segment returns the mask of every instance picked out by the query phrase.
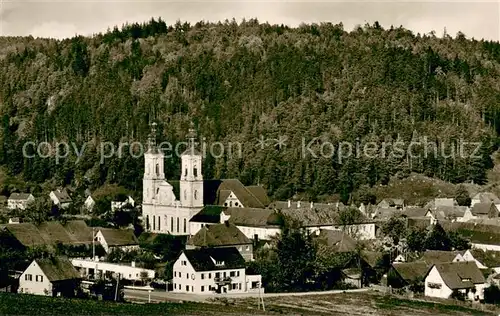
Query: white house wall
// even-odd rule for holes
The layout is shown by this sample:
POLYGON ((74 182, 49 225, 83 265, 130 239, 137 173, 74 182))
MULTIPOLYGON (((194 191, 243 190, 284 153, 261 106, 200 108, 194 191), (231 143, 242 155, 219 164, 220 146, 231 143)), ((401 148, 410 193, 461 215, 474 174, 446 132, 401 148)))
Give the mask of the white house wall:
POLYGON ((259 240, 269 240, 276 235, 281 233, 281 229, 279 228, 258 227, 246 226, 241 226, 237 225, 237 228, 244 233, 246 237, 252 240, 254 239, 256 234, 258 236, 259 240))
POLYGON ((52 285, 39 266, 34 260, 27 269, 22 274, 19 279, 19 293, 29 294, 42 295, 52 296, 52 285), (31 275, 31 279, 29 279, 29 275, 31 275), (38 276, 38 281, 36 280, 38 276))
POLYGON ((500 251, 500 245, 481 244, 476 243, 472 243, 472 248, 486 250, 496 251, 500 251))
POLYGON ((81 275, 84 277, 89 274, 89 269, 94 269, 94 273, 98 274, 97 273, 98 269, 103 275, 108 271, 116 275, 116 274, 120 273, 120 277, 130 280, 134 281, 138 281, 142 279, 140 274, 147 273, 147 279, 155 279, 155 271, 153 270, 130 266, 129 265, 117 264, 81 259, 72 259, 72 263, 75 268, 80 271, 81 275))
POLYGON ((443 298, 449 298, 452 293, 452 291, 444 282, 436 268, 437 267, 433 267, 427 276, 425 280, 425 296, 443 298), (438 289, 429 287, 429 283, 440 284, 440 288, 438 289))

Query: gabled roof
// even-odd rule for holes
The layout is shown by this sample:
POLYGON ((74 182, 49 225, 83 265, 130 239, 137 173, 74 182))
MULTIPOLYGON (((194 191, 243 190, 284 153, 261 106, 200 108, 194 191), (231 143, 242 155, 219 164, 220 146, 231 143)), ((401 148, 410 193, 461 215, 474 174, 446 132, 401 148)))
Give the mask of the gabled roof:
POLYGON ((476 203, 471 209, 471 213, 474 215, 488 215, 492 209, 493 207, 494 209, 494 211, 498 212, 495 206, 492 202, 488 202, 486 203, 476 203))
POLYGON ((42 235, 38 229, 34 224, 30 223, 18 223, 14 224, 9 224, 5 225, 5 229, 17 240, 25 247, 29 247, 52 244, 52 240, 45 240, 42 235))
POLYGON ((446 251, 430 250, 426 250, 423 255, 420 261, 424 262, 429 265, 440 263, 452 262, 457 256, 458 255, 463 255, 464 252, 456 251, 446 251))
POLYGON ((488 192, 480 192, 482 193, 477 193, 472 199, 478 200, 482 203, 489 203, 491 202, 495 204, 500 204, 500 199, 494 193, 488 192))
POLYGON ((263 186, 257 185, 251 185, 253 186, 248 186, 246 187, 248 191, 252 194, 258 199, 260 203, 266 207, 270 204, 270 200, 266 191, 263 186))
POLYGON ((264 227, 270 227, 279 228, 281 223, 280 224, 278 216, 275 211, 271 209, 249 208, 239 208, 228 208, 224 210, 224 214, 230 216, 228 221, 233 224, 237 226, 264 227))
POLYGON ((392 266, 394 269, 400 276, 405 282, 410 282, 419 278, 424 278, 432 266, 424 262, 418 261, 417 262, 403 263, 393 263, 392 266))
POLYGON ((250 244, 252 243, 235 225, 227 222, 222 224, 209 225, 201 228, 195 235, 188 240, 187 244, 200 247, 214 247, 235 245, 250 244))
MULTIPOLYGON (((463 289, 470 288, 474 287, 474 284, 480 284, 485 283, 485 279, 483 275, 475 263, 471 261, 466 261, 464 262, 442 263, 436 264, 432 267, 435 267, 439 273, 445 284, 452 290, 457 289, 463 289)), ((429 271, 433 269, 431 268, 429 271)))
POLYGON ((67 191, 68 190, 62 189, 64 190, 58 190, 52 191, 52 192, 59 201, 61 203, 68 203, 72 201, 72 200, 67 191))
POLYGON ((190 222, 208 223, 212 223, 216 224, 221 222, 220 217, 222 212, 228 208, 223 206, 206 205, 196 214, 190 219, 190 222))
POLYGON ((99 228, 99 230, 103 236, 105 241, 108 246, 121 246, 138 245, 139 243, 133 231, 129 229, 121 229, 103 228, 99 228))
POLYGON ((337 230, 330 230, 322 229, 316 239, 318 242, 332 248, 335 252, 352 252, 356 250, 356 242, 353 238, 341 231, 337 230))
POLYGON ((429 211, 427 208, 413 207, 409 208, 407 208, 402 214, 408 217, 413 218, 425 217, 429 211))
POLYGON ((241 203, 247 208, 265 208, 265 205, 249 190, 237 179, 225 179, 221 180, 204 180, 204 205, 223 205, 225 198, 223 201, 223 195, 221 195, 221 191, 229 191, 233 192, 241 203))
POLYGON ((377 207, 371 215, 373 219, 388 219, 395 215, 400 214, 405 214, 401 212, 401 210, 394 207, 385 208, 381 207, 377 207))
POLYGON ((432 214, 438 219, 447 219, 460 218, 464 216, 466 211, 469 208, 465 206, 437 206, 432 210, 432 214))
POLYGON ((67 258, 57 257, 52 257, 54 258, 34 259, 44 273, 48 280, 51 282, 61 281, 66 280, 81 279, 80 275, 69 260, 67 258))
POLYGON ((29 193, 12 193, 9 198, 9 200, 26 200, 31 196, 33 196, 29 193))
POLYGON ((500 251, 487 251, 479 249, 470 249, 469 251, 476 260, 488 268, 496 268, 500 267, 500 251))
POLYGON ((205 248, 189 250, 184 250, 183 252, 195 270, 196 271, 208 271, 217 270, 236 269, 245 268, 245 261, 239 252, 235 247, 227 247, 223 248, 205 248), (221 266, 216 266, 213 260, 225 263, 221 266))

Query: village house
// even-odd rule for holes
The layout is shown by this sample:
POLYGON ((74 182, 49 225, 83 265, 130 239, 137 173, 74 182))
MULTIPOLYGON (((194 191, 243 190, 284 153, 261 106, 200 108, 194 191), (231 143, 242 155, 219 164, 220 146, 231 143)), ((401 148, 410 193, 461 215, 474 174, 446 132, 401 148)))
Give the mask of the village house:
POLYGON ((304 201, 293 201, 289 200, 287 201, 276 201, 269 204, 269 208, 272 208, 277 210, 290 209, 307 209, 305 208, 314 209, 327 209, 331 210, 333 209, 337 211, 347 208, 342 202, 324 203, 319 203, 304 201))
POLYGON ((281 232, 281 228, 283 224, 283 220, 282 216, 272 209, 238 208, 233 207, 225 209, 221 212, 221 223, 228 221, 238 227, 238 229, 244 233, 247 237, 255 242, 262 240, 269 240, 271 239, 281 232))
POLYGON ((337 230, 324 229, 316 230, 315 239, 318 244, 326 246, 330 249, 335 252, 355 252, 357 248, 356 249, 357 242, 352 237, 345 233, 341 231, 337 230))
POLYGON ((430 250, 426 250, 423 254, 419 261, 425 262, 428 266, 435 264, 441 263, 458 262, 462 262, 466 261, 463 256, 463 251, 448 251, 430 250))
POLYGON ((246 261, 253 261, 253 242, 233 224, 226 222, 222 224, 214 224, 205 226, 198 231, 195 235, 188 239, 186 246, 186 249, 208 248, 216 248, 235 247, 246 261))
POLYGON ((452 294, 457 295, 463 295, 467 300, 476 301, 480 300, 484 298, 484 288, 487 286, 485 278, 475 263, 468 261, 463 262, 441 263, 433 265, 425 277, 425 296, 431 297, 446 298, 452 297, 452 294))
POLYGON ((25 210, 29 204, 35 201, 35 199, 33 195, 29 193, 12 193, 9 198, 7 202, 7 205, 8 209, 12 210, 17 209, 21 210, 25 210))
POLYGON ((121 229, 103 228, 99 228, 96 235, 96 239, 102 246, 107 253, 111 252, 115 249, 119 249, 123 251, 128 251, 135 250, 139 249, 139 243, 137 238, 135 235, 133 230, 129 229, 121 229))
POLYGON ((238 250, 232 246, 228 248, 209 248, 184 250, 174 264, 173 271, 174 292, 180 292, 207 295, 218 293, 242 293, 264 291, 261 287, 261 275, 247 275, 245 269, 245 261, 238 250))
POLYGON ((499 211, 498 210, 496 206, 491 202, 479 202, 481 203, 476 203, 469 209, 465 212, 464 217, 464 221, 469 221, 475 219, 489 219, 498 218, 499 211))
POLYGON ((490 269, 496 272, 496 273, 500 273, 500 251, 487 251, 479 249, 469 249, 463 254, 463 258, 467 261, 474 261, 479 269, 490 269))
POLYGON ((136 266, 136 262, 131 262, 130 264, 120 263, 113 263, 84 259, 75 258, 71 260, 73 265, 80 274, 81 278, 93 280, 107 278, 117 278, 118 276, 123 279, 134 281, 152 281, 155 277, 155 271, 150 269, 146 269, 136 266))
POLYGON ((94 208, 96 203, 92 196, 90 195, 88 195, 84 202, 84 207, 88 212, 92 212, 94 208))
POLYGON ((421 284, 423 292, 424 281, 425 277, 431 266, 424 262, 420 261, 404 263, 393 263, 390 268, 387 274, 387 285, 393 288, 404 288, 409 291, 412 286, 419 287, 421 284))
POLYGON ((482 193, 478 193, 471 198, 471 206, 472 208, 475 204, 482 203, 493 203, 499 212, 500 210, 500 200, 494 193, 488 192, 480 192, 482 193))
POLYGON ((127 196, 117 201, 111 201, 111 211, 113 211, 113 212, 122 208, 126 206, 127 205, 131 205, 129 206, 134 207, 135 205, 135 201, 131 196, 127 196))
POLYGON ((10 217, 8 223, 11 224, 19 224, 20 222, 20 221, 19 217, 12 217, 11 219, 10 217))
POLYGON ((382 200, 376 205, 380 208, 395 208, 400 210, 404 209, 405 205, 404 199, 396 199, 390 198, 386 198, 382 200))
POLYGON ((191 218, 189 223, 190 227, 190 231, 193 236, 203 227, 207 225, 220 224, 221 222, 221 213, 227 208, 223 206, 206 205, 197 213, 191 218))
POLYGON ((74 297, 78 288, 80 287, 81 278, 79 274, 68 259, 60 257, 53 257, 55 258, 35 259, 21 275, 19 281, 19 293, 52 296, 74 297))
POLYGON ((59 190, 51 191, 49 195, 49 196, 53 203, 55 205, 62 209, 66 209, 71 205, 72 201, 72 200, 68 193, 66 189, 61 189, 63 190, 57 189, 59 190))

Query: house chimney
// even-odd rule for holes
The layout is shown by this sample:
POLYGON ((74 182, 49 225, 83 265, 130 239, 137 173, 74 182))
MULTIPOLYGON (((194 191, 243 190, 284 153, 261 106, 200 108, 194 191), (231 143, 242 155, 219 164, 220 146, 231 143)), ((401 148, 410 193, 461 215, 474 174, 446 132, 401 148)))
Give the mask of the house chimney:
POLYGON ((135 261, 132 261, 131 263, 131 267, 135 268, 136 264, 135 266, 135 261))
POLYGON ((288 208, 292 207, 291 206, 291 202, 292 201, 288 200, 288 208))

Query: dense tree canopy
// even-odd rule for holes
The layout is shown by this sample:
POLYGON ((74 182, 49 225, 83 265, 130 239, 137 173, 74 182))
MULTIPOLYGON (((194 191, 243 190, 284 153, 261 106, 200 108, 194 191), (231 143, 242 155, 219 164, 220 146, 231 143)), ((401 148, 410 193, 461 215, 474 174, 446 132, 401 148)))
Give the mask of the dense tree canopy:
MULTIPOLYGON (((298 192, 307 192, 312 201, 318 196, 337 193, 346 201, 352 191, 363 185, 385 184, 392 174, 416 172, 454 182, 473 181, 480 184, 486 182, 486 171, 492 167, 490 155, 497 147, 497 134, 500 130, 499 80, 500 43, 416 34, 402 28, 382 29, 379 25, 359 27, 351 32, 344 31, 342 24, 321 23, 292 28, 250 20, 241 22, 206 23, 166 25, 161 19, 144 24, 132 24, 91 38, 77 37, 62 41, 27 38, 0 38, 0 135, 2 142, 0 161, 12 175, 21 175, 26 181, 40 183, 53 179, 60 185, 71 184, 98 187, 105 183, 116 183, 130 190, 140 190, 143 160, 134 158, 129 147, 124 147, 123 154, 101 160, 101 143, 138 142, 145 144, 149 130, 148 123, 155 118, 159 124, 159 140, 177 143, 183 139, 191 121, 195 122, 198 131, 206 143, 242 144, 242 156, 224 149, 221 158, 206 157, 204 169, 205 178, 240 178, 245 184, 260 183, 279 198, 286 198, 298 192), (71 142, 70 154, 57 160, 53 156, 57 142, 71 142), (48 142, 53 150, 40 149, 53 159, 38 157, 37 148, 43 142, 48 142), (342 141, 362 150, 347 157, 347 147, 342 141), (268 141, 260 147, 256 146, 261 135, 268 141), (30 140, 37 146, 26 146, 23 158, 23 145, 30 140), (362 151, 370 143, 369 154, 362 151), (287 139, 280 145, 273 140, 287 139), (475 142, 482 142, 475 153, 475 142)), ((179 177, 178 156, 166 161, 166 175, 170 179, 179 177)))

